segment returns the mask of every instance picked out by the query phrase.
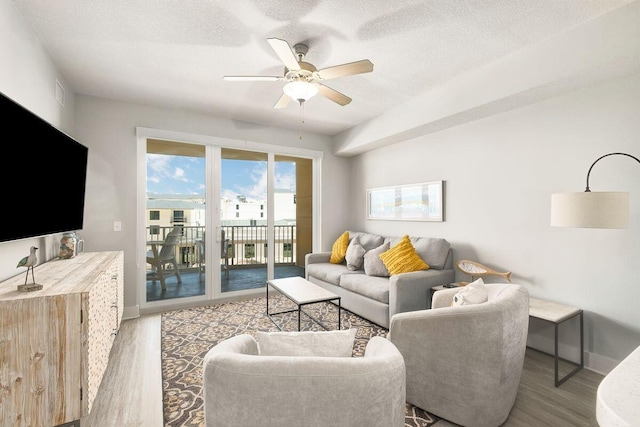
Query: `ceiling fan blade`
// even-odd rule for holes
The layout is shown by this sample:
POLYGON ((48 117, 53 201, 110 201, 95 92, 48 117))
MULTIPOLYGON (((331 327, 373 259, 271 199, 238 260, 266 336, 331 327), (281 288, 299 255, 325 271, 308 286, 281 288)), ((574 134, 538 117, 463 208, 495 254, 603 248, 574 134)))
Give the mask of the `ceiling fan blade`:
POLYGON ((283 93, 276 103, 274 104, 274 108, 278 109, 286 107, 289 103, 291 99, 289 96, 283 93))
POLYGON ((323 79, 331 79, 339 77, 352 75, 371 72, 373 71, 373 64, 367 59, 335 66, 322 69, 318 71, 319 76, 323 79))
POLYGON ((284 64, 287 69, 292 70, 299 70, 300 68, 298 61, 296 56, 292 50, 289 44, 284 40, 276 38, 268 38, 267 40, 273 49, 280 59, 284 64))
POLYGON ((223 76, 223 79, 227 81, 279 81, 283 79, 283 77, 275 76, 223 76))
POLYGON ((353 100, 345 95, 327 86, 318 83, 318 94, 337 103, 342 106, 349 104, 353 100))

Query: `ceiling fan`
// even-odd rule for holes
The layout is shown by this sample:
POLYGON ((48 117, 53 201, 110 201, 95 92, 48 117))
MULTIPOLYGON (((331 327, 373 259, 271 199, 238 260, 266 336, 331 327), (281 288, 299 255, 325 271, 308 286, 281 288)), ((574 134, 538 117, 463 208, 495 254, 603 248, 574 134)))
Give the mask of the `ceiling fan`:
POLYGON ((273 108, 285 108, 292 99, 302 104, 316 94, 320 95, 343 106, 351 102, 351 98, 323 84, 322 81, 340 77, 364 73, 373 71, 373 64, 367 59, 325 68, 318 70, 314 65, 302 60, 308 51, 308 45, 301 43, 296 44, 292 49, 287 41, 276 38, 267 38, 268 42, 285 66, 284 76, 224 76, 223 79, 229 81, 284 81, 288 82, 283 88, 283 93, 275 104, 273 108))

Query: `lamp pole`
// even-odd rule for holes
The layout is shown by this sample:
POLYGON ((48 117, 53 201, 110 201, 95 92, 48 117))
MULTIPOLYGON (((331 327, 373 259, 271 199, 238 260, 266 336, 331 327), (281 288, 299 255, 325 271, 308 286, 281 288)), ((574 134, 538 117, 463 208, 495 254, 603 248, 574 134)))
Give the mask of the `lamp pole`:
POLYGON ((586 183, 586 187, 585 192, 589 192, 591 191, 589 187, 589 178, 591 171, 596 163, 600 160, 606 157, 614 155, 621 155, 629 157, 635 160, 639 163, 640 163, 640 159, 632 155, 625 153, 615 152, 613 153, 605 154, 594 161, 592 165, 590 167, 587 174, 586 183))

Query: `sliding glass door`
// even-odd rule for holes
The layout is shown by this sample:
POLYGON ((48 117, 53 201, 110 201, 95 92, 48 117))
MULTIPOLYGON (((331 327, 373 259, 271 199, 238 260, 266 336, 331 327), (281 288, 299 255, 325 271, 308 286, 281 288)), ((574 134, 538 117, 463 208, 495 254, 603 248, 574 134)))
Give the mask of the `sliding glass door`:
POLYGON ((274 176, 274 230, 275 248, 274 261, 274 278, 297 276, 304 277, 305 255, 312 252, 312 234, 313 219, 312 210, 313 204, 312 181, 312 160, 298 157, 275 155, 274 176))
POLYGON ((224 264, 225 272, 221 282, 221 292, 224 293, 261 287, 267 279, 267 253, 269 236, 268 221, 268 198, 267 179, 268 153, 223 148, 221 152, 220 207, 220 222, 221 236, 224 235, 223 248, 225 252, 224 264))
POLYGON ((221 152, 221 204, 220 227, 225 237, 226 259, 228 274, 223 275, 220 292, 224 293, 264 287, 268 278, 277 277, 304 276, 304 254, 311 252, 312 234, 312 197, 312 160, 287 156, 271 155, 267 153, 223 148, 221 152), (301 216, 302 233, 298 228, 298 216, 301 216), (304 245, 300 249, 298 241, 304 245))
POLYGON ((142 309, 154 306, 170 308, 199 301, 215 300, 223 296, 259 294, 270 278, 304 276, 304 259, 306 254, 312 252, 315 204, 313 199, 314 173, 318 151, 306 157, 295 155, 298 149, 285 149, 285 154, 276 153, 273 146, 254 144, 248 150, 245 143, 209 138, 193 144, 147 137, 140 140, 139 153, 141 169, 139 175, 140 195, 138 203, 140 233, 138 240, 144 262, 139 262, 140 299, 142 309))
POLYGON ((205 228, 207 215, 205 189, 206 177, 205 146, 158 140, 148 140, 146 158, 146 202, 145 223, 146 247, 146 278, 145 288, 146 302, 201 296, 205 295, 204 266, 204 250, 205 228))

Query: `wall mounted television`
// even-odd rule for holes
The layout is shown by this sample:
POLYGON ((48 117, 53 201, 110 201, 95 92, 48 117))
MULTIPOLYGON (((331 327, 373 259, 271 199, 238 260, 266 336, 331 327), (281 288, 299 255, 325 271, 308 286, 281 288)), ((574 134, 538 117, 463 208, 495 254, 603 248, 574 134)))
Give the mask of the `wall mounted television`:
POLYGON ((0 92, 0 109, 3 126, 2 146, 1 150, 3 163, 0 168, 0 177, 2 185, 2 203, 0 227, 0 242, 4 242, 80 230, 83 226, 88 148, 0 92))

